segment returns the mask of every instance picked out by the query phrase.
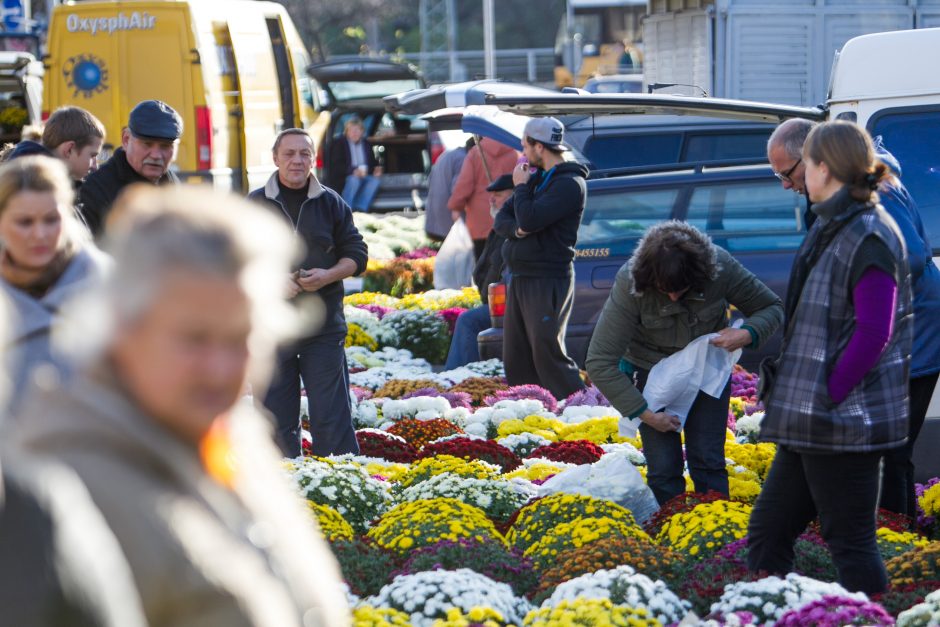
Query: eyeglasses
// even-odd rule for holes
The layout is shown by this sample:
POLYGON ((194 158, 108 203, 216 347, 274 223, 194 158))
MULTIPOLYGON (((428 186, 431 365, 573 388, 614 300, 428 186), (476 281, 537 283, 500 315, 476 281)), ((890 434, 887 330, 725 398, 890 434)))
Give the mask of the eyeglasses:
POLYGON ((775 176, 781 181, 786 182, 793 183, 791 176, 797 167, 802 161, 802 158, 799 158, 795 164, 785 172, 774 172, 775 176))

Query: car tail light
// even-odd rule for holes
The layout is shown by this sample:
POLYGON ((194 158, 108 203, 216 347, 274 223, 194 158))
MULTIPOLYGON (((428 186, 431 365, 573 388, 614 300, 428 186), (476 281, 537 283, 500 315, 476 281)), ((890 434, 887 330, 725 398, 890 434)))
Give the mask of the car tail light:
POLYGON ((491 320, 491 325, 495 328, 502 328, 502 319, 505 315, 506 303, 506 285, 503 283, 491 283, 488 287, 488 304, 491 320))
POLYGON ((212 131, 211 112, 209 108, 204 106, 198 106, 195 111, 196 117, 196 139, 197 161, 197 170, 201 171, 211 169, 212 145, 212 131))
POLYGON ((315 166, 318 170, 322 171, 325 166, 323 158, 323 149, 317 151, 316 155, 315 166))
POLYGON ((432 165, 436 162, 441 155, 445 152, 445 147, 442 142, 439 133, 435 131, 431 133, 429 137, 430 151, 430 157, 432 165))

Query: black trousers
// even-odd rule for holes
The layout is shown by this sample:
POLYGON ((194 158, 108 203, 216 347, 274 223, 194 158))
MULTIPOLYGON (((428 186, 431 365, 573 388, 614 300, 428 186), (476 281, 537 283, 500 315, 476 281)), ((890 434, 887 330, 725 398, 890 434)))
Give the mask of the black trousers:
POLYGON ((507 303, 503 326, 503 359, 507 380, 510 386, 536 384, 548 389, 556 399, 563 399, 584 387, 578 367, 572 358, 567 355, 565 345, 565 335, 574 300, 574 277, 531 277, 513 276, 507 291, 507 303))
POLYGON ((300 392, 302 379, 307 395, 313 455, 326 456, 333 454, 360 453, 352 422, 349 394, 349 377, 344 348, 345 334, 330 334, 303 339, 280 353, 276 372, 264 400, 264 405, 276 418, 276 440, 284 455, 291 458, 301 456, 300 392))
POLYGON ((822 535, 828 545, 839 574, 839 582, 850 591, 860 591, 871 594, 883 591, 887 585, 887 575, 876 541, 876 511, 880 478, 881 451, 869 453, 814 454, 797 452, 784 446, 778 446, 775 458, 751 515, 748 536, 748 568, 753 571, 761 570, 781 575, 792 571, 795 540, 818 514, 820 519, 822 535))
POLYGON ((880 507, 898 513, 906 515, 916 522, 916 503, 914 471, 912 460, 913 449, 922 426, 940 373, 936 373, 922 377, 912 378, 909 385, 910 407, 910 417, 908 439, 905 445, 885 452, 880 507))

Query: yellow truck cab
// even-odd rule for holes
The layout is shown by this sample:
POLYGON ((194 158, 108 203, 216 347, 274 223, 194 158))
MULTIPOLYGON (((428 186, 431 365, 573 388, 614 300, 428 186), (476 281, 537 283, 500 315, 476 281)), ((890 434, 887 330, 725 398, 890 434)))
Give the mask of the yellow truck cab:
POLYGON ((131 109, 141 100, 158 99, 166 102, 181 114, 185 124, 174 169, 184 182, 207 183, 219 188, 245 191, 261 186, 275 169, 270 151, 276 134, 286 127, 308 127, 315 122, 317 96, 305 71, 311 59, 287 13, 279 3, 248 0, 126 0, 118 1, 88 1, 59 5, 53 10, 49 27, 48 54, 45 58, 44 117, 62 105, 76 105, 90 110, 107 128, 106 148, 117 148, 131 109))

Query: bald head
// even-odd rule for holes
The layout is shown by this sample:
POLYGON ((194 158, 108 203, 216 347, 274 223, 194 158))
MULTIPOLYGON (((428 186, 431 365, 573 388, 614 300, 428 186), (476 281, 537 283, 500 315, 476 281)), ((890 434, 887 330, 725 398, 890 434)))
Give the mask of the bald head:
POLYGON ((805 166, 802 161, 802 149, 805 141, 814 124, 808 120, 794 118, 785 121, 778 126, 771 135, 767 145, 768 159, 774 171, 777 175, 785 189, 792 189, 798 193, 805 194, 805 166))

